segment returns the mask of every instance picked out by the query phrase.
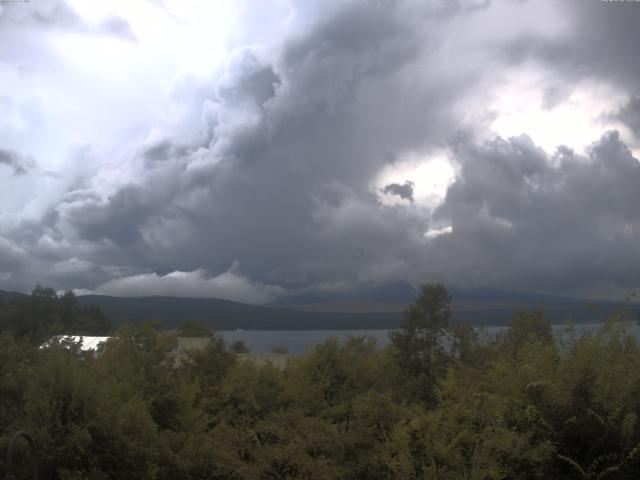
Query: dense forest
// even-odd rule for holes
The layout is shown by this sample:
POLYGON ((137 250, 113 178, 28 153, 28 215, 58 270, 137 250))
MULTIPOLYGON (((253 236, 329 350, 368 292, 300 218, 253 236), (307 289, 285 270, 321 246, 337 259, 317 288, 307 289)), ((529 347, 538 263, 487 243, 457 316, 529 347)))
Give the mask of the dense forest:
POLYGON ((120 328, 96 356, 83 354, 76 345, 62 342, 39 349, 42 340, 55 332, 104 333, 110 330, 108 319, 97 308, 79 307, 72 294, 57 296, 53 290, 38 288, 28 300, 5 302, 0 308, 0 451, 4 452, 11 434, 26 429, 35 440, 42 479, 510 479, 639 478, 640 470, 640 345, 629 332, 624 310, 617 313, 598 332, 577 337, 569 324, 561 339, 554 338, 542 311, 520 311, 503 334, 483 341, 469 325, 450 325, 450 298, 445 288, 437 284, 424 285, 386 348, 379 348, 371 338, 356 337, 342 343, 333 338, 281 369, 240 362, 230 346, 214 335, 206 350, 191 352, 177 364, 174 355, 177 337, 152 324, 120 328))
POLYGON ((54 289, 41 286, 37 286, 30 296, 22 295, 9 299, 4 300, 0 299, 0 331, 10 333, 19 338, 28 340, 35 344, 40 344, 53 335, 66 334, 72 333, 78 335, 98 335, 105 334, 112 329, 110 320, 99 307, 92 305, 84 306, 79 304, 75 295, 71 290, 59 296, 54 289))

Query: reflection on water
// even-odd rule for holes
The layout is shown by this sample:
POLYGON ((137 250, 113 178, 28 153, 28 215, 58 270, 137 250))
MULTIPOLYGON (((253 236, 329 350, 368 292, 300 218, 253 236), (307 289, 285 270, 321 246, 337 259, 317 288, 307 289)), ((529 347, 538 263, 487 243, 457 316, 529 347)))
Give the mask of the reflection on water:
MULTIPOLYGON (((284 347, 290 355, 302 355, 308 350, 334 336, 342 340, 355 336, 367 335, 375 338, 379 346, 386 346, 389 342, 389 330, 331 330, 297 331, 240 330, 236 331, 222 331, 218 332, 228 343, 238 340, 242 341, 248 346, 252 353, 262 354, 271 352, 274 347, 284 347)), ((592 332, 601 327, 603 323, 593 323, 589 324, 577 324, 573 326, 577 337, 587 332, 592 332)), ((482 338, 488 338, 506 329, 506 327, 498 326, 480 327, 478 330, 482 338)), ((555 335, 562 335, 566 328, 566 325, 552 325, 555 335)), ((630 324, 630 332, 640 339, 640 327, 636 324, 630 324)))

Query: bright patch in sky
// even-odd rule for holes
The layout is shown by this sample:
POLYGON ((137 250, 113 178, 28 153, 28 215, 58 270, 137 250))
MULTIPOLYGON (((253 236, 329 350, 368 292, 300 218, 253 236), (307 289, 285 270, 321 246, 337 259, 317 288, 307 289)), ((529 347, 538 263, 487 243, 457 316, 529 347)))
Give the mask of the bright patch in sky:
MULTIPOLYGON (((379 190, 392 183, 403 184, 407 181, 413 182, 413 196, 416 203, 433 208, 443 201, 448 188, 455 178, 455 168, 444 151, 437 151, 426 155, 412 154, 406 155, 383 169, 374 182, 374 189, 379 190)), ((381 196, 384 204, 395 204, 402 201, 399 197, 385 194, 381 196)))
POLYGON ((606 84, 599 84, 587 81, 572 85, 554 85, 548 80, 555 77, 546 72, 529 67, 521 69, 507 76, 507 81, 494 92, 492 103, 488 109, 496 116, 490 127, 494 133, 505 138, 527 134, 533 141, 547 152, 552 154, 559 145, 565 145, 579 153, 585 153, 585 147, 600 138, 603 132, 609 129, 619 129, 624 137, 628 137, 625 127, 610 118, 610 114, 619 110, 628 100, 628 96, 606 84))
POLYGON ((432 229, 428 230, 425 234, 425 237, 430 238, 435 238, 442 235, 447 234, 452 232, 453 230, 451 226, 441 228, 437 229, 432 229))
POLYGON ((181 89, 210 80, 212 73, 223 65, 230 47, 228 40, 233 33, 234 10, 230 1, 222 0, 213 2, 177 1, 152 2, 116 0, 108 2, 69 0, 69 5, 83 28, 41 29, 41 43, 25 44, 35 52, 0 66, 0 146, 34 157, 37 167, 28 175, 7 181, 10 171, 0 168, 0 181, 7 183, 0 191, 0 201, 4 207, 0 215, 0 225, 8 226, 15 222, 14 216, 27 217, 35 221, 72 185, 99 172, 103 175, 132 177, 132 153, 153 128, 169 123, 166 129, 170 131, 177 107, 183 102, 181 89), (100 27, 115 19, 125 35, 100 34, 100 27))
POLYGON ((217 0, 213 2, 197 2, 192 0, 157 2, 155 6, 150 2, 117 0, 108 2, 96 2, 77 0, 69 3, 87 22, 98 23, 116 15, 129 23, 137 40, 142 48, 148 51, 151 59, 164 63, 169 62, 194 74, 208 75, 218 59, 226 53, 225 42, 230 34, 233 23, 233 11, 228 0, 217 0), (206 57, 209 61, 203 62, 206 57))

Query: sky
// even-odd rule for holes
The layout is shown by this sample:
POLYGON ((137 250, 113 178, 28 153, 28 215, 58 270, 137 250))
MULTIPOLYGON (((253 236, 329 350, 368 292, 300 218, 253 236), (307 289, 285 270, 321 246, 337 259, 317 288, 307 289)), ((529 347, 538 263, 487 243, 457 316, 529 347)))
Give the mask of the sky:
POLYGON ((223 298, 255 304, 283 301, 301 293, 347 294, 404 282, 414 285, 435 280, 463 288, 485 287, 621 299, 640 287, 640 2, 585 0, 270 0, 138 0, 32 0, 0 3, 0 289, 29 292, 37 283, 61 290, 123 296, 162 295, 223 298))

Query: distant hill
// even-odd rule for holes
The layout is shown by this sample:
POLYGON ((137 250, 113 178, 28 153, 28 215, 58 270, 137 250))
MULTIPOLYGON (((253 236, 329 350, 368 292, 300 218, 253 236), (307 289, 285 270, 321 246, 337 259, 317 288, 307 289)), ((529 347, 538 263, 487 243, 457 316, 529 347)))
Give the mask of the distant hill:
MULTIPOLYGON (((622 302, 583 299, 543 293, 501 290, 492 288, 468 289, 449 287, 449 291, 452 297, 452 322, 457 323, 470 323, 476 325, 507 325, 517 310, 539 308, 543 309, 547 318, 554 323, 563 323, 569 320, 579 323, 603 322, 621 306, 622 302)), ((305 312, 346 313, 401 313, 416 295, 415 290, 403 289, 396 285, 387 301, 381 301, 372 295, 355 293, 355 299, 345 300, 340 296, 337 301, 317 301, 321 299, 309 297, 310 303, 296 302, 285 306, 305 312), (405 301, 399 301, 403 296, 405 301)), ((636 319, 640 317, 640 303, 627 303, 626 307, 636 319)))
MULTIPOLYGON (((401 322, 404 310, 414 296, 404 302, 392 297, 389 301, 350 301, 285 304, 266 306, 253 306, 225 300, 163 297, 125 298, 102 296, 81 296, 78 300, 84 304, 97 304, 111 319, 114 325, 125 323, 139 323, 149 320, 156 320, 169 327, 176 327, 186 320, 196 321, 217 330, 236 329, 286 330, 322 330, 396 328, 401 322)), ((452 308, 452 321, 470 323, 476 325, 507 325, 518 309, 542 308, 550 322, 561 323, 570 320, 581 323, 605 321, 619 306, 619 302, 594 301, 534 293, 501 291, 493 289, 471 290, 451 289, 453 301, 452 308)), ((640 303, 628 305, 636 317, 640 314, 640 303)))
POLYGON ((0 290, 0 301, 4 302, 9 301, 16 299, 27 297, 28 295, 23 293, 8 291, 0 290))
POLYGON ((173 328, 188 320, 199 322, 216 330, 239 329, 283 330, 360 329, 393 328, 399 325, 402 317, 400 312, 382 313, 307 312, 279 307, 254 306, 220 299, 208 299, 161 297, 127 298, 91 295, 77 297, 80 303, 97 305, 107 314, 115 326, 125 323, 141 323, 145 321, 159 321, 164 326, 173 328))
POLYGON ((400 302, 407 304, 411 302, 416 296, 416 290, 411 284, 404 282, 392 282, 376 286, 351 289, 340 291, 321 291, 317 290, 309 291, 301 291, 293 293, 279 299, 275 304, 285 306, 306 304, 333 303, 357 301, 400 302))
MULTIPOLYGON (((81 305, 93 304, 100 307, 116 327, 125 323, 138 324, 147 321, 158 321, 167 328, 175 328, 187 320, 196 321, 217 330, 241 329, 282 330, 388 329, 399 327, 404 310, 417 294, 409 286, 397 285, 386 294, 378 296, 369 292, 352 293, 350 298, 345 293, 336 297, 312 295, 293 297, 288 304, 283 301, 276 305, 256 306, 220 299, 157 297, 128 298, 92 295, 77 297, 81 305)), ((578 323, 602 322, 619 307, 620 302, 596 301, 529 292, 508 291, 496 289, 466 289, 450 288, 452 299, 452 323, 462 322, 477 325, 507 325, 518 309, 542 308, 547 318, 555 324, 571 320, 578 323)), ((6 301, 27 296, 24 293, 0 291, 0 301, 6 301)), ((640 318, 640 303, 632 303, 627 306, 635 318, 640 318)))

